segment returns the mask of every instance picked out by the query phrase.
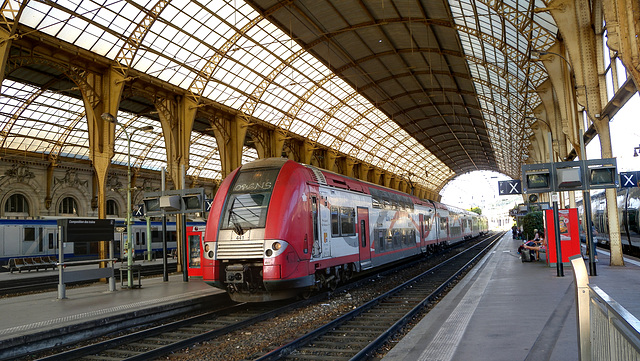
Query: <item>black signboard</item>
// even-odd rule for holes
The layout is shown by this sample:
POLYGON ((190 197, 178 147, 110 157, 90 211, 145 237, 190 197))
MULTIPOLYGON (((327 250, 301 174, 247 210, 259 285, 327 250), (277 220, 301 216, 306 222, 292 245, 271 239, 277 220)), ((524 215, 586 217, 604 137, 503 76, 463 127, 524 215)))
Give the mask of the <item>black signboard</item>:
POLYGON ((638 177, 640 176, 640 172, 636 171, 634 172, 621 172, 619 173, 620 179, 620 186, 621 188, 625 188, 638 187, 638 177))
POLYGON ((499 185, 499 194, 501 195, 505 195, 522 194, 522 190, 521 181, 519 180, 510 180, 506 181, 498 181, 499 185))
POLYGON ((63 227, 60 229, 64 242, 89 242, 112 241, 114 240, 114 234, 115 220, 111 219, 86 219, 73 218, 69 219, 60 219, 57 221, 58 227, 63 227))

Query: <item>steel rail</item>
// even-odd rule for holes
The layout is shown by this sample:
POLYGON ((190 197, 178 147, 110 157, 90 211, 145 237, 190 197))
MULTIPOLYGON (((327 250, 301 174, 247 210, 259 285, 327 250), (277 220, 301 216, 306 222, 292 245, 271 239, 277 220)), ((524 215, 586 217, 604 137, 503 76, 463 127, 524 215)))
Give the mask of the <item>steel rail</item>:
MULTIPOLYGON (((285 358, 295 351, 317 339, 331 331, 337 330, 348 322, 373 309, 385 300, 414 285, 436 271, 450 264, 467 252, 479 247, 475 245, 457 255, 383 294, 344 315, 305 335, 260 357, 255 361, 271 361, 285 358)), ((354 360, 363 360, 380 347, 403 326, 406 324, 428 304, 437 297, 462 273, 475 263, 478 258, 482 256, 501 238, 504 232, 491 237, 486 241, 490 244, 486 246, 461 267, 435 290, 414 305, 410 311, 404 314, 395 322, 377 337, 349 359, 354 360)), ((294 358, 304 359, 305 355, 297 353, 294 358)))

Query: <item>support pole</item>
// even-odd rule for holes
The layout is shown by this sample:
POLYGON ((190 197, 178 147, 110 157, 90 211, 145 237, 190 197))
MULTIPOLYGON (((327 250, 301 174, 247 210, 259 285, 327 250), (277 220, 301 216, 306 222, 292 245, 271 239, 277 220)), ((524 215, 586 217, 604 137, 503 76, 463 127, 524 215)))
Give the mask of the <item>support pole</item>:
MULTIPOLYGON (((584 221, 583 227, 587 238, 587 242, 586 246, 589 254, 589 268, 591 276, 597 276, 597 272, 594 253, 595 249, 595 245, 593 243, 593 237, 591 223, 591 203, 589 190, 585 190, 583 193, 584 221)), ((582 163, 582 169, 588 169, 585 165, 586 155, 586 150, 584 142, 583 129, 579 128, 580 138, 580 148, 581 154, 580 159, 582 163)), ((583 184, 586 184, 587 178, 586 170, 583 175, 583 184)))
MULTIPOLYGON (((178 241, 182 243, 182 251, 181 253, 182 257, 182 265, 183 281, 188 283, 188 266, 187 251, 188 249, 186 233, 186 215, 187 214, 183 213, 180 215, 181 219, 181 229, 182 239, 178 241)), ((182 181, 181 188, 183 192, 186 187, 186 172, 184 164, 181 167, 181 175, 182 181)))
POLYGON ((557 277, 564 277, 562 257, 561 244, 559 228, 558 203, 557 199, 559 194, 554 193, 553 198, 553 213, 554 223, 555 233, 554 231, 556 246, 556 258, 557 277))
POLYGON ((58 264, 59 262, 58 269, 59 278, 58 291, 58 299, 66 299, 66 288, 64 280, 64 272, 63 268, 64 260, 64 244, 62 226, 58 226, 58 243, 59 247, 58 264))
MULTIPOLYGON (((109 242, 108 241, 109 247, 109 257, 111 265, 110 266, 113 271, 114 267, 115 258, 114 255, 114 242, 113 240, 109 242)), ((114 272, 111 272, 111 277, 108 278, 109 286, 109 291, 112 292, 116 291, 116 287, 115 276, 114 272)))
POLYGON ((148 215, 146 218, 146 232, 147 252, 147 261, 151 261, 153 260, 152 255, 152 240, 150 218, 148 215))
MULTIPOLYGON (((558 202, 559 196, 557 192, 552 194, 554 226, 555 230, 554 235, 555 235, 556 251, 556 259, 557 277, 564 277, 561 247, 559 229, 558 202)), ((551 128, 549 127, 548 137, 549 149, 549 155, 551 168, 553 169, 554 159, 553 154, 552 137, 551 128)))
MULTIPOLYGON (((162 214, 162 245, 163 253, 163 282, 168 282, 168 276, 167 253, 167 222, 166 215, 163 209, 162 214)), ((161 173, 161 191, 164 192, 165 190, 166 172, 166 168, 163 167, 161 173)))

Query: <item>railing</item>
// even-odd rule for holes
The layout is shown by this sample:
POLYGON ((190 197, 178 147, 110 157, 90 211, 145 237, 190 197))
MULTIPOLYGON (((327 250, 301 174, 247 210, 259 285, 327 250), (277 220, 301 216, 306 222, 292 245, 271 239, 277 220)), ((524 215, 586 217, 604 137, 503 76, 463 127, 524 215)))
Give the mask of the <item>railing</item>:
POLYGON ((61 255, 62 261, 56 263, 59 273, 58 295, 58 299, 66 299, 66 283, 82 281, 105 278, 109 278, 108 291, 115 291, 115 281, 113 264, 117 259, 113 258, 105 259, 89 260, 65 262, 61 255), (103 262, 107 263, 107 267, 94 269, 86 269, 74 271, 66 271, 67 267, 79 266, 95 264, 99 264, 103 262))
POLYGON ((580 361, 619 360, 640 360, 640 321, 604 292, 596 286, 589 286, 586 266, 580 255, 570 257, 574 273, 577 296, 577 319, 579 350, 580 361))

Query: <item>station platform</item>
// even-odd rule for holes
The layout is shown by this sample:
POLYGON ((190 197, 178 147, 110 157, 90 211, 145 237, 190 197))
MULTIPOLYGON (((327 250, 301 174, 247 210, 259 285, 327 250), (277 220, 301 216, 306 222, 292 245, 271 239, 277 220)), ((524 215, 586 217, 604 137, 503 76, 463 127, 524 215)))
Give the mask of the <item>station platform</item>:
MULTIPOLYGON (((0 299, 1 320, 0 337, 0 360, 12 358, 7 348, 23 345, 36 349, 65 343, 63 334, 85 329, 88 333, 99 328, 108 333, 117 324, 124 324, 145 315, 175 313, 189 309, 199 308, 202 302, 219 302, 228 297, 224 292, 207 285, 199 278, 191 278, 188 282, 184 282, 181 274, 171 274, 168 282, 164 282, 162 277, 142 278, 142 288, 122 289, 117 282, 116 291, 110 292, 106 283, 99 283, 84 287, 66 288, 66 299, 57 299, 58 293, 54 291, 0 299)), ((51 271, 46 273, 57 274, 51 271)))
MULTIPOLYGON (((474 360, 511 361, 518 360, 537 361, 548 360, 567 361, 578 360, 578 341, 576 319, 576 296, 572 266, 564 266, 564 277, 558 277, 556 266, 550 267, 543 261, 523 263, 516 250, 522 241, 513 239, 509 231, 490 252, 384 357, 384 361, 429 361, 474 360)), ((640 261, 625 257, 625 267, 609 267, 609 252, 598 250, 599 261, 596 265, 596 276, 589 276, 589 285, 596 285, 640 320, 640 261)))

